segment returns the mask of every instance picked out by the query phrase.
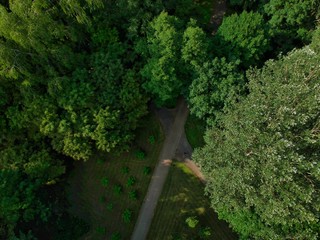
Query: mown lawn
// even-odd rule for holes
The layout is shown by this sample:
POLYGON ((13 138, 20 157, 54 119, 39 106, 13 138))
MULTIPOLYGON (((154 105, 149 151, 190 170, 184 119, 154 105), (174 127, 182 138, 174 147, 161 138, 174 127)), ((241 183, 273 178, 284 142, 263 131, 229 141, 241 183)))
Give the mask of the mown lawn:
POLYGON ((206 126, 205 122, 202 120, 190 114, 186 122, 185 127, 186 136, 189 142, 193 149, 204 146, 204 139, 203 137, 205 132, 206 126))
POLYGON ((87 162, 78 162, 70 176, 68 191, 69 199, 72 205, 70 211, 75 215, 85 220, 90 226, 90 231, 80 239, 90 239, 95 240, 104 239, 129 239, 132 233, 139 210, 145 195, 156 163, 161 149, 164 137, 159 122, 152 116, 148 116, 142 123, 143 127, 137 130, 137 138, 130 152, 118 156, 110 154, 99 152, 87 162), (142 149, 145 153, 145 158, 142 159, 137 156, 137 149, 142 149), (145 167, 150 167, 150 174, 145 174, 145 167), (125 210, 127 212, 127 223, 124 217, 125 210), (119 238, 115 237, 115 235, 122 236, 119 238))
POLYGON ((218 220, 217 216, 214 211, 210 208, 209 200, 203 194, 204 186, 183 163, 175 162, 172 165, 156 210, 152 224, 148 236, 148 240, 178 240, 207 239, 230 240, 238 239, 238 237, 230 230, 225 222, 218 220), (198 223, 195 228, 190 228, 185 221, 190 217, 196 217, 199 222, 198 223), (207 227, 211 235, 206 238, 204 237, 200 238, 199 231, 207 227))

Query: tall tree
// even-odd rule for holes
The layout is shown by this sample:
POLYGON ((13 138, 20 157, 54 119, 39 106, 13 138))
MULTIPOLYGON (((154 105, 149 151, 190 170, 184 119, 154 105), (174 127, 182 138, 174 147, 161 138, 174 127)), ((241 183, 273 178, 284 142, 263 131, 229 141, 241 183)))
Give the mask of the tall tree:
POLYGON ((264 239, 318 239, 320 230, 319 226, 320 208, 319 190, 320 182, 319 166, 320 148, 320 120, 319 116, 320 108, 320 70, 319 65, 320 57, 310 46, 300 50, 296 50, 280 60, 267 62, 264 68, 250 71, 248 75, 250 94, 239 102, 234 104, 226 114, 221 119, 220 126, 206 131, 206 146, 196 151, 193 158, 201 167, 208 181, 206 191, 210 197, 212 206, 218 213, 221 218, 226 220, 243 238, 264 239))
POLYGON ((268 30, 268 26, 263 18, 263 16, 256 12, 248 12, 244 11, 239 15, 236 13, 224 18, 222 23, 214 37, 215 42, 219 46, 214 51, 223 56, 227 57, 229 61, 233 61, 240 60, 242 65, 246 68, 252 65, 257 65, 261 62, 263 55, 270 47, 270 38, 268 30))

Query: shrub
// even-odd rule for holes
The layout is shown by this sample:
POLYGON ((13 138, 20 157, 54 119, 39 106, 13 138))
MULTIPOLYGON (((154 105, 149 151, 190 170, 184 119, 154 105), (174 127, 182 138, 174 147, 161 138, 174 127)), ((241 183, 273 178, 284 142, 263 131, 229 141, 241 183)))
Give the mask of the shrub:
POLYGON ((121 168, 122 173, 124 174, 128 174, 129 172, 129 167, 125 166, 121 168))
POLYGON ((198 221, 196 216, 192 216, 194 217, 188 217, 185 222, 186 222, 189 227, 191 228, 195 228, 196 226, 199 222, 200 221, 198 221))
POLYGON ((149 135, 148 141, 149 139, 149 143, 153 145, 155 142, 155 137, 156 136, 152 135, 150 137, 149 135))
POLYGON ((103 177, 101 180, 102 185, 105 187, 107 187, 109 183, 109 179, 107 177, 103 177))
POLYGON ((136 181, 136 178, 132 176, 130 176, 127 181, 127 186, 129 187, 134 185, 136 181))
POLYGON ((125 223, 130 223, 132 219, 132 211, 128 209, 125 209, 122 215, 122 218, 125 223))
POLYGON ((123 190, 121 185, 118 184, 114 186, 113 190, 116 195, 120 195, 121 194, 123 190))
POLYGON ((202 239, 209 239, 209 238, 211 235, 211 229, 208 227, 203 227, 205 228, 201 228, 199 231, 199 237, 202 239))
POLYGON ((149 175, 151 172, 151 168, 149 167, 144 167, 143 170, 143 174, 145 175, 149 175))
POLYGON ((140 159, 141 160, 145 159, 145 152, 142 150, 140 149, 135 152, 136 158, 140 159))
POLYGON ((133 190, 129 192, 129 198, 132 200, 137 200, 138 196, 137 191, 135 190, 133 190))
POLYGON ((96 232, 102 235, 106 233, 106 228, 101 226, 100 226, 96 228, 96 232))
POLYGON ((107 205, 107 209, 108 211, 112 211, 114 206, 113 203, 108 203, 107 205))
POLYGON ((120 240, 121 238, 121 236, 119 232, 115 232, 117 233, 113 233, 111 236, 111 240, 120 240))
POLYGON ((105 161, 104 159, 98 159, 97 162, 98 164, 102 164, 106 162, 105 161))
POLYGON ((99 201, 102 203, 106 201, 104 200, 106 200, 104 196, 100 196, 99 201))

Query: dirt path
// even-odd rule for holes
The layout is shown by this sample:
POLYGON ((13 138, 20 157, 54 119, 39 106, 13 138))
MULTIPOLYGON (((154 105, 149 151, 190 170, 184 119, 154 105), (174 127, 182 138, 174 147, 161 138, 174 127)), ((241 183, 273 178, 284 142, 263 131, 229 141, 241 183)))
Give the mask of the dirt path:
POLYGON ((210 22, 212 25, 213 30, 213 34, 215 33, 222 22, 223 18, 224 15, 227 9, 227 5, 226 0, 215 0, 213 6, 213 11, 212 16, 210 22))
POLYGON ((157 165, 151 180, 147 193, 140 211, 138 219, 135 226, 134 231, 132 235, 131 240, 142 240, 146 239, 148 232, 149 228, 151 224, 155 209, 168 173, 171 162, 174 157, 179 143, 182 135, 184 132, 184 127, 189 111, 186 102, 181 98, 178 104, 173 124, 170 124, 168 113, 159 113, 163 116, 162 121, 168 121, 165 128, 166 134, 166 138, 159 158, 159 162, 157 165))

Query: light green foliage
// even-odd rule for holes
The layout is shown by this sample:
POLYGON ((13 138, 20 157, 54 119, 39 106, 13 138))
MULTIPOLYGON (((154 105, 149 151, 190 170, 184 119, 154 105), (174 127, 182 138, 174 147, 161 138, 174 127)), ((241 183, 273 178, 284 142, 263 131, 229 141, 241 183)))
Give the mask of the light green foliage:
POLYGON ((207 60, 208 56, 209 44, 208 39, 205 32, 199 27, 196 25, 196 21, 191 19, 187 26, 187 27, 183 34, 182 53, 182 59, 194 67, 199 67, 207 60))
POLYGON ((198 117, 198 118, 206 120, 211 126, 214 122, 216 117, 224 107, 229 105, 235 95, 240 93, 244 87, 244 77, 237 68, 237 64, 232 62, 228 63, 225 58, 220 59, 216 58, 211 62, 207 62, 197 68, 198 76, 192 83, 189 88, 189 100, 191 113, 198 117))
POLYGON ((228 60, 235 60, 239 59, 244 67, 247 67, 251 65, 257 65, 261 59, 263 55, 270 47, 270 37, 268 31, 268 27, 263 18, 259 13, 255 12, 249 12, 243 11, 240 15, 236 14, 230 15, 232 16, 225 17, 215 36, 220 48, 221 48, 224 56, 228 56, 228 60))
POLYGON ((209 239, 212 234, 211 231, 210 227, 202 227, 199 231, 199 237, 202 239, 209 239))
POLYGON ((180 56, 179 50, 181 39, 180 22, 176 17, 168 15, 166 12, 163 12, 151 22, 148 34, 147 35, 147 46, 149 59, 141 72, 143 77, 147 79, 143 87, 154 96, 157 104, 162 105, 173 100, 173 99, 177 98, 181 90, 182 81, 178 76, 179 62, 180 56))
POLYGON ((194 217, 188 217, 185 222, 186 222, 189 227, 191 228, 195 228, 199 222, 200 221, 196 218, 198 217, 192 216, 194 217))
POLYGON ((207 179, 206 193, 210 196, 212 206, 218 213, 221 218, 226 220, 243 238, 262 239, 319 239, 319 211, 320 207, 319 192, 320 177, 319 170, 320 137, 319 132, 320 121, 319 117, 320 105, 320 70, 319 66, 320 58, 314 51, 307 47, 303 49, 295 51, 280 60, 267 62, 264 68, 260 70, 253 70, 248 73, 250 94, 239 102, 234 104, 221 120, 219 128, 209 129, 205 137, 206 146, 196 151, 193 156, 195 160, 201 167, 207 179))

